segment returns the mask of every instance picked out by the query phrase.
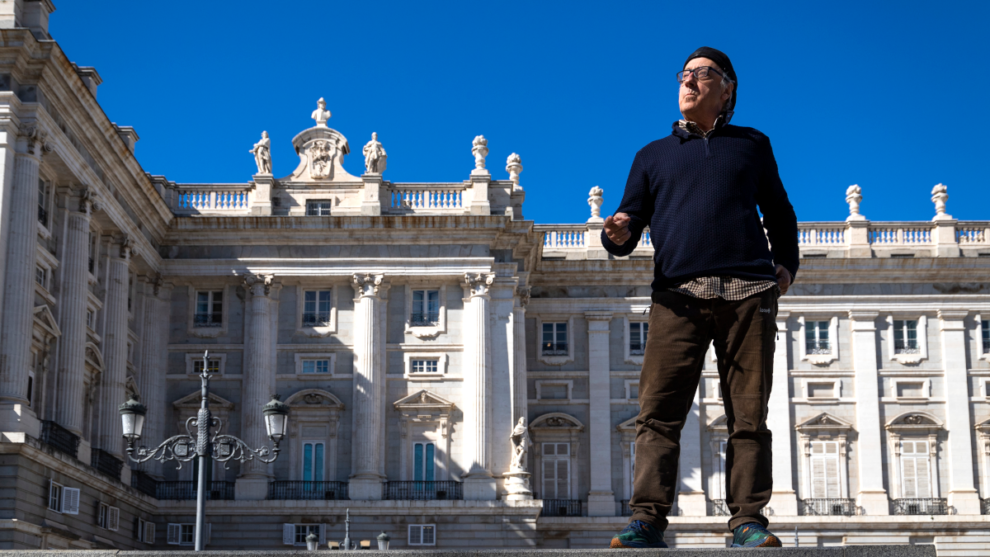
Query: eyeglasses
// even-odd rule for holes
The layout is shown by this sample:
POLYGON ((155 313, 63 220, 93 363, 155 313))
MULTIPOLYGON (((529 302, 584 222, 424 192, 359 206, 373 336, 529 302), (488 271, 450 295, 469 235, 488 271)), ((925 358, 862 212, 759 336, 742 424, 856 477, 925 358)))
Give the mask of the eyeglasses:
POLYGON ((724 74, 715 68, 708 66, 701 66, 696 68, 677 72, 676 76, 678 83, 682 83, 687 79, 689 75, 693 73, 698 80, 703 80, 708 78, 710 72, 713 72, 719 76, 724 78, 724 74))

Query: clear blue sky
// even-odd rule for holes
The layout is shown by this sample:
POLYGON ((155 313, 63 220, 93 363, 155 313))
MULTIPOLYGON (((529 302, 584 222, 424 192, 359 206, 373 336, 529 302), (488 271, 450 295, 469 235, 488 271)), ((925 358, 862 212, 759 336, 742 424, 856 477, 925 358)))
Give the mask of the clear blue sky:
POLYGON ((756 127, 771 137, 783 180, 801 221, 845 219, 845 187, 856 182, 864 189, 863 213, 872 220, 929 220, 934 214, 930 188, 940 181, 949 187, 948 211, 959 219, 990 219, 987 128, 990 99, 989 44, 985 25, 990 17, 990 2, 658 2, 454 2, 182 1, 157 2, 57 0, 50 31, 73 62, 96 67, 104 80, 97 96, 112 122, 134 126, 141 137, 135 153, 146 171, 180 182, 247 182, 256 168, 249 150, 264 129, 271 134, 275 176, 287 176, 298 164, 290 138, 314 123, 308 118, 318 97, 325 97, 333 116, 328 124, 348 137, 352 151, 344 166, 355 176, 363 171, 361 148, 375 130, 389 154, 386 178, 396 182, 463 181, 473 167, 471 139, 481 133, 489 140, 488 164, 495 178, 506 179, 505 158, 513 151, 523 156, 526 218, 541 223, 583 222, 588 216, 587 191, 596 184, 605 189, 605 214, 617 207, 633 155, 646 143, 666 135, 678 114, 675 75, 689 52, 704 44, 729 54, 739 76, 739 98, 733 123, 756 127))

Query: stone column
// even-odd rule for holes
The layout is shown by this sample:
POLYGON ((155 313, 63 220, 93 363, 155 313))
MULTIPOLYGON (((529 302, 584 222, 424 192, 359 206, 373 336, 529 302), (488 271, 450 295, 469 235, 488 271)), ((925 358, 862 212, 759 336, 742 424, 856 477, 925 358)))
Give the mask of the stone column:
MULTIPOLYGON (((246 317, 244 345, 244 365, 242 383, 242 402, 239 409, 241 417, 241 438, 253 449, 271 445, 261 410, 275 391, 275 370, 273 366, 277 339, 277 328, 272 326, 273 318, 277 315, 276 286, 273 275, 249 275, 244 276, 244 284, 246 291, 246 317)), ((241 500, 260 500, 266 498, 268 481, 272 478, 271 465, 255 460, 241 465, 240 473, 235 483, 235 498, 241 500)))
POLYGON ((513 449, 510 437, 515 424, 513 417, 513 383, 512 370, 514 366, 514 355, 512 354, 514 335, 512 319, 514 307, 517 279, 499 277, 491 289, 493 319, 491 368, 492 382, 492 436, 493 451, 491 457, 491 470, 499 478, 509 471, 513 449))
POLYGON ((855 373, 856 411, 856 429, 858 433, 857 451, 858 455, 859 489, 857 496, 857 505, 868 515, 889 515, 888 497, 883 482, 883 459, 879 402, 880 398, 877 360, 876 323, 878 311, 854 311, 849 312, 852 328, 852 341, 853 365, 855 373))
POLYGON ((530 298, 530 287, 518 287, 516 303, 513 309, 512 325, 513 329, 512 348, 511 352, 513 360, 512 381, 513 424, 517 422, 520 417, 525 417, 529 422, 528 409, 526 342, 526 307, 530 298))
POLYGON ((126 236, 112 244, 104 306, 105 334, 102 345, 105 367, 101 377, 99 391, 99 413, 97 417, 99 425, 99 433, 96 442, 98 448, 126 462, 123 450, 122 423, 117 410, 118 405, 125 401, 125 387, 127 366, 128 316, 129 263, 131 255, 130 241, 126 236))
POLYGON ((12 213, 11 204, 14 181, 15 156, 18 133, 17 127, 8 119, 4 125, 0 126, 0 316, 3 312, 3 297, 6 272, 6 264, 7 250, 3 247, 8 245, 8 235, 12 213))
POLYGON ((707 503, 703 485, 701 431, 702 423, 700 416, 699 386, 694 395, 691 408, 687 416, 681 436, 681 451, 679 461, 679 480, 677 500, 677 506, 682 516, 707 516, 707 503))
POLYGON ((3 310, 0 320, 0 433, 0 441, 22 441, 25 434, 37 438, 40 434, 40 424, 27 399, 27 387, 31 357, 30 350, 33 326, 34 276, 36 263, 37 221, 36 210, 40 160, 46 133, 37 128, 26 128, 18 139, 10 204, 7 244, 0 249, 7 249, 3 310))
MULTIPOLYGON (((143 396, 143 401, 147 408, 147 417, 144 429, 144 438, 152 442, 159 442, 165 438, 165 424, 171 420, 171 412, 167 411, 165 398, 167 365, 171 294, 173 286, 160 278, 148 285, 149 289, 145 296, 145 320, 141 340, 141 365, 138 382, 143 396)), ((145 464, 143 470, 157 478, 162 478, 162 464, 155 459, 145 464)))
POLYGON ((378 500, 382 498, 382 482, 386 479, 381 470, 383 439, 381 435, 384 417, 384 392, 381 386, 385 381, 382 351, 383 337, 380 330, 385 327, 381 319, 382 294, 384 275, 354 275, 353 286, 355 291, 353 328, 354 342, 353 358, 354 362, 351 451, 352 455, 351 474, 349 480, 349 492, 351 500, 378 500))
POLYGON ((88 265, 90 221, 92 208, 91 196, 85 192, 77 199, 69 199, 69 207, 78 202, 77 211, 66 210, 67 222, 66 233, 61 250, 62 258, 60 263, 62 274, 61 294, 59 300, 59 324, 62 334, 58 353, 57 370, 58 391, 56 395, 55 421, 78 436, 83 437, 84 390, 86 329, 86 318, 88 303, 88 265))
POLYGON ((464 417, 462 447, 464 477, 463 496, 465 500, 494 500, 496 496, 495 480, 491 472, 492 379, 491 374, 491 323, 489 290, 495 279, 495 274, 466 275, 463 285, 465 292, 462 330, 464 349, 462 413, 464 417))
POLYGON ((945 373, 945 399, 950 402, 946 407, 946 420, 949 475, 948 503, 960 515, 980 515, 980 499, 974 483, 973 453, 975 448, 972 437, 973 427, 970 404, 964 402, 970 399, 966 354, 966 343, 965 318, 969 312, 941 310, 937 313, 940 319, 942 343, 942 355, 945 373))
POLYGON ((789 312, 779 311, 776 320, 778 331, 774 356, 772 387, 768 407, 768 425, 773 435, 773 456, 772 460, 773 480, 773 488, 770 506, 776 516, 797 516, 798 512, 797 496, 793 482, 792 456, 794 431, 790 417, 789 360, 789 335, 788 324, 789 312))
POLYGON ((609 337, 612 314, 607 312, 591 311, 585 313, 588 329, 589 371, 589 437, 598 447, 592 446, 590 453, 590 490, 588 496, 588 516, 614 516, 616 508, 614 494, 612 490, 611 433, 610 368, 610 348, 609 337))

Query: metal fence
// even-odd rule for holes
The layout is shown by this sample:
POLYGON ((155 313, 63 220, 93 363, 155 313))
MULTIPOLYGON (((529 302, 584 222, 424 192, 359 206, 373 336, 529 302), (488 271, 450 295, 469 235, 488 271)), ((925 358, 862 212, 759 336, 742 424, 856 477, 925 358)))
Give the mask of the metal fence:
POLYGON ((157 498, 157 489, 158 481, 144 472, 137 470, 133 470, 131 478, 131 487, 147 495, 157 498))
POLYGON ((898 515, 948 515, 948 510, 947 499, 943 498, 903 498, 893 500, 893 514, 898 515))
POLYGON ((808 516, 852 516, 856 514, 856 505, 854 499, 842 498, 815 498, 801 500, 801 514, 808 516))
MULTIPOLYGON (((156 494, 156 498, 162 500, 192 500, 196 499, 197 489, 197 482, 193 481, 163 481, 157 483, 156 494)), ((206 495, 206 499, 211 500, 234 500, 234 482, 224 481, 214 481, 209 483, 206 495)))
POLYGON ((542 516, 582 516, 582 502, 579 500, 563 499, 543 499, 543 507, 542 516))
POLYGON ((42 422, 41 441, 46 444, 56 449, 73 457, 77 457, 80 438, 55 422, 47 420, 42 422))
POLYGON ((459 500, 463 498, 461 482, 453 481, 389 481, 384 483, 383 498, 387 500, 459 500))
POLYGON ((91 455, 91 466, 101 472, 120 481, 121 472, 123 467, 123 462, 104 450, 93 448, 91 455))
POLYGON ((268 493, 267 498, 271 500, 348 500, 348 483, 339 481, 273 481, 268 484, 268 493))

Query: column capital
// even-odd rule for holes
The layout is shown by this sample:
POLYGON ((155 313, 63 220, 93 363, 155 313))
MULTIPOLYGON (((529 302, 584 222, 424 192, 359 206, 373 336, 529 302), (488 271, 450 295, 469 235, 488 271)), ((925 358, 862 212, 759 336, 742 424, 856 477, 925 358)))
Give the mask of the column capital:
POLYGON ((52 146, 47 143, 48 133, 36 122, 22 123, 18 129, 19 141, 24 141, 24 152, 18 154, 24 154, 39 158, 42 156, 42 150, 49 151, 53 150, 52 146))
POLYGON ((857 322, 873 322, 879 315, 878 311, 850 310, 849 313, 849 317, 852 321, 857 322))
POLYGON ((532 288, 528 286, 519 286, 516 290, 516 294, 519 299, 519 307, 524 310, 530 301, 531 293, 532 288))
POLYGON ((475 274, 465 273, 463 285, 468 290, 468 298, 483 297, 487 297, 491 286, 494 282, 496 275, 492 273, 477 273, 475 274))
POLYGON ((275 285, 274 275, 270 274, 244 274, 244 287, 255 296, 268 296, 275 285))
POLYGON ((93 212, 100 209, 100 204, 96 190, 88 186, 87 186, 82 189, 80 196, 80 202, 79 211, 86 214, 87 216, 91 217, 93 212))
POLYGON ((133 240, 126 234, 122 234, 113 237, 113 246, 120 250, 115 258, 125 261, 129 261, 136 253, 133 240))
POLYGON ((165 280, 159 275, 152 281, 153 287, 153 293, 155 297, 166 298, 170 295, 171 291, 174 287, 174 284, 165 280))
POLYGON ((943 310, 941 309, 936 312, 940 320, 940 327, 942 331, 951 330, 963 330, 965 327, 964 320, 970 312, 966 310, 943 310))
POLYGON ((367 297, 377 297, 387 289, 385 282, 385 276, 382 274, 372 274, 358 275, 356 274, 352 276, 352 285, 356 294, 355 299, 367 297))

